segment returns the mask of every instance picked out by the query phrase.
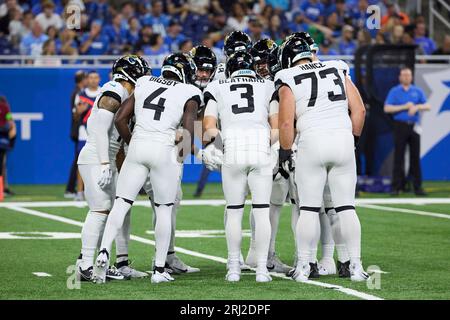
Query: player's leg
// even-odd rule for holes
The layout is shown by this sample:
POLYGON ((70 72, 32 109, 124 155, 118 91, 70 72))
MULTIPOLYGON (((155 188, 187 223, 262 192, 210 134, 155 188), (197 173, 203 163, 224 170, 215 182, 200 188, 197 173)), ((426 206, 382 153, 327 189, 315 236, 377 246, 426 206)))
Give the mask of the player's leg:
POLYGON ((333 258, 335 245, 332 232, 331 225, 327 212, 330 210, 334 210, 330 192, 329 187, 327 182, 324 190, 323 199, 323 208, 319 215, 321 231, 321 235, 320 237, 321 243, 322 255, 321 259, 318 264, 319 274, 322 275, 330 275, 336 273, 336 266, 333 258))
POLYGON ((355 156, 353 150, 353 138, 351 134, 347 132, 341 133, 336 132, 334 136, 335 161, 328 173, 328 178, 331 194, 339 220, 341 230, 344 241, 349 254, 350 262, 351 279, 355 281, 365 281, 369 276, 364 272, 361 261, 361 225, 355 210, 356 167, 355 156))
POLYGON ((332 208, 326 211, 329 218, 336 250, 338 259, 337 264, 337 270, 339 277, 346 278, 350 278, 350 261, 341 230, 340 225, 339 217, 334 208, 332 208))
POLYGON ((256 281, 261 282, 266 282, 271 281, 267 267, 268 261, 267 261, 272 231, 270 217, 270 193, 272 189, 272 167, 267 165, 263 159, 265 154, 261 154, 260 158, 261 165, 252 169, 248 175, 248 183, 252 198, 252 209, 255 222, 255 232, 256 262, 256 281))
POLYGON ((117 184, 117 195, 112 209, 109 215, 105 228, 101 244, 100 246, 101 250, 96 260, 96 264, 97 268, 94 271, 98 282, 104 282, 106 269, 109 265, 109 260, 112 243, 117 236, 126 216, 143 184, 148 173, 148 168, 135 160, 130 151, 125 160, 120 172, 117 184))
POLYGON ((296 163, 295 181, 299 191, 300 214, 296 228, 297 254, 298 261, 293 277, 297 281, 305 281, 309 278, 311 269, 311 262, 312 248, 317 248, 318 243, 320 236, 320 228, 319 213, 322 203, 322 197, 325 184, 327 172, 321 161, 321 156, 314 139, 308 139, 300 142, 296 163))
POLYGON ((180 165, 174 157, 175 153, 174 147, 168 146, 161 146, 161 150, 157 158, 152 159, 151 164, 150 177, 153 188, 154 196, 156 220, 155 227, 155 259, 154 272, 152 276, 152 283, 168 282, 174 280, 166 271, 165 267, 172 231, 172 211, 175 204, 177 194, 180 181, 180 165))
POLYGON ((87 202, 89 207, 89 211, 84 222, 81 233, 81 241, 82 245, 81 250, 81 260, 77 269, 80 280, 90 280, 92 276, 95 252, 102 235, 107 218, 112 206, 112 200, 109 192, 100 188, 97 183, 97 177, 99 177, 101 173, 100 165, 79 165, 79 171, 85 183, 85 193, 87 202))
POLYGON ((247 184, 247 173, 238 166, 236 165, 228 165, 224 164, 222 167, 222 185, 226 202, 225 229, 228 253, 228 264, 227 262, 228 272, 225 279, 228 281, 239 281, 241 270, 239 262, 240 258, 242 235, 242 220, 244 209, 245 199, 247 184))

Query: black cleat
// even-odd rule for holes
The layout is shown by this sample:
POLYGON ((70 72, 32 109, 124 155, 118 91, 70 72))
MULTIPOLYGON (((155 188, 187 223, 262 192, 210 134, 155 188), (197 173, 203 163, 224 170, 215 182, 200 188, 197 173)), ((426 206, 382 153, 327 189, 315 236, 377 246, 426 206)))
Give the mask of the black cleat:
POLYGON ((351 275, 350 270, 350 261, 347 261, 343 263, 339 261, 337 261, 337 265, 338 273, 340 278, 350 278, 351 275))
POLYGON ((293 278, 292 277, 295 272, 296 268, 295 267, 286 272, 286 276, 289 277, 293 278))
POLYGON ((79 280, 80 281, 85 282, 89 282, 93 280, 93 268, 92 266, 85 270, 81 270, 83 269, 79 266, 77 270, 77 277, 79 280))
POLYGON ((129 280, 130 278, 131 277, 126 277, 121 273, 114 267, 109 267, 106 273, 106 280, 129 280))
POLYGON ((317 262, 315 263, 310 263, 310 274, 308 278, 311 279, 315 279, 319 278, 320 275, 319 274, 318 266, 317 262))

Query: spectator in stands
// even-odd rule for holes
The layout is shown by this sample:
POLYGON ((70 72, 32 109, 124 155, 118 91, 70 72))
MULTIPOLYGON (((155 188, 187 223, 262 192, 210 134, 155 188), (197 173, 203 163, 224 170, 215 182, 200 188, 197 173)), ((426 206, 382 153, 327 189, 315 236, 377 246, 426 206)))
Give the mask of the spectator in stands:
POLYGON ((111 20, 110 11, 110 7, 108 1, 109 0, 98 0, 96 1, 85 1, 85 4, 86 12, 89 17, 89 23, 96 20, 102 21, 105 23, 109 22, 111 20))
POLYGON ((122 26, 121 24, 122 29, 128 30, 130 21, 133 17, 136 17, 135 6, 133 2, 131 1, 127 1, 122 4, 121 8, 122 22, 122 26))
POLYGON ((164 41, 161 35, 157 33, 155 33, 150 36, 149 42, 149 46, 143 48, 143 55, 148 56, 150 65, 153 68, 157 68, 161 67, 163 61, 166 56, 170 53, 167 47, 164 43, 164 41))
POLYGON ((448 35, 445 35, 442 46, 435 51, 434 50, 433 55, 450 55, 450 35, 446 34, 448 35))
POLYGON ((0 5, 0 18, 5 17, 3 16, 7 15, 10 10, 15 9, 21 12, 24 10, 18 5, 17 0, 6 0, 5 2, 0 5))
POLYGON ((133 17, 129 19, 129 27, 127 31, 126 32, 126 42, 132 46, 136 45, 139 40, 139 33, 141 28, 139 20, 137 17, 133 17))
POLYGON ((55 56, 57 52, 56 49, 55 41, 51 39, 46 40, 43 45, 42 56, 35 59, 34 64, 36 66, 60 66, 61 64, 61 60, 56 57, 48 57, 51 56, 55 56))
MULTIPOLYGON (((11 113, 10 107, 5 97, 0 96, 0 174, 1 184, 2 190, 4 185, 6 186, 6 182, 4 178, 6 174, 4 164, 6 160, 6 153, 14 147, 16 135, 16 126, 11 113)), ((5 187, 5 189, 1 191, 9 195, 14 194, 5 187)))
POLYGON ((212 19, 210 20, 208 24, 207 33, 217 33, 219 34, 223 32, 226 27, 227 19, 226 15, 223 13, 216 13, 212 15, 212 19))
POLYGON ((228 19, 227 22, 227 26, 231 28, 232 30, 236 30, 243 31, 248 28, 248 22, 249 18, 246 14, 243 4, 239 2, 233 3, 231 15, 228 19))
POLYGON ((394 124, 393 132, 394 138, 394 162, 392 179, 392 195, 397 195, 405 188, 405 166, 404 168, 406 146, 409 145, 410 161, 410 174, 413 178, 414 191, 416 195, 425 195, 422 186, 422 181, 420 159, 420 135, 416 129, 419 122, 419 116, 420 112, 430 110, 430 106, 422 89, 412 84, 413 78, 411 69, 403 67, 400 71, 399 80, 400 84, 392 88, 389 92, 385 102, 384 111, 389 114, 393 114, 394 124))
POLYGON ((189 6, 187 2, 188 1, 178 0, 168 0, 166 1, 167 7, 167 11, 170 16, 175 17, 181 20, 185 19, 189 12, 189 6))
POLYGON ((57 39, 59 35, 59 31, 53 26, 51 26, 47 28, 46 33, 50 40, 56 40, 57 39))
POLYGON ((42 50, 42 46, 44 42, 49 38, 45 33, 44 35, 41 25, 34 20, 32 23, 32 31, 22 39, 20 46, 20 53, 24 55, 30 55, 37 56, 41 54, 42 50))
POLYGON ((283 11, 287 11, 289 8, 289 0, 265 0, 266 4, 271 6, 273 8, 277 8, 282 10, 283 11))
POLYGON ((318 0, 306 0, 301 7, 301 9, 304 15, 306 23, 311 23, 311 22, 323 24, 324 20, 324 11, 325 9, 322 3, 318 0))
POLYGON ((141 21, 142 25, 148 25, 152 26, 152 30, 156 33, 160 34, 164 37, 166 34, 166 27, 168 26, 170 18, 163 13, 163 2, 159 0, 153 0, 151 8, 151 13, 146 14, 141 21))
POLYGON ((320 44, 319 49, 319 53, 320 55, 329 56, 338 55, 338 53, 335 49, 331 48, 332 44, 328 39, 326 39, 320 44))
POLYGON ((400 23, 404 26, 405 26, 410 24, 410 20, 407 14, 403 12, 402 13, 396 4, 392 3, 387 3, 386 8, 387 6, 387 11, 386 15, 383 16, 381 20, 381 25, 383 26, 389 22, 389 20, 394 19, 399 19, 400 23))
POLYGON ((150 47, 151 43, 151 37, 153 33, 151 26, 144 26, 141 31, 141 35, 137 43, 136 44, 136 51, 140 52, 143 55, 145 51, 148 51, 150 47))
POLYGON ((309 26, 305 21, 304 16, 302 13, 298 12, 293 17, 293 21, 289 24, 289 28, 291 32, 307 32, 309 28, 309 26))
POLYGON ((273 15, 270 19, 269 23, 268 32, 269 37, 277 43, 280 44, 280 43, 284 37, 283 36, 281 21, 280 17, 277 15, 273 15))
POLYGON ((181 26, 178 20, 176 19, 172 19, 169 24, 167 30, 167 34, 164 40, 165 45, 168 47, 169 51, 173 52, 177 52, 180 48, 180 44, 186 40, 186 36, 185 35, 181 33, 181 26))
POLYGON ((22 22, 22 14, 19 10, 13 9, 13 13, 10 21, 8 27, 9 35, 9 39, 13 47, 14 47, 18 48, 22 35, 24 32, 24 26, 22 22))
POLYGON ((68 29, 64 29, 61 33, 59 39, 56 40, 56 46, 58 54, 65 55, 77 55, 78 53, 78 42, 74 39, 76 39, 76 33, 72 30, 68 29))
POLYGON ((357 46, 358 48, 362 46, 370 45, 372 43, 372 39, 370 33, 365 29, 360 29, 357 33, 357 46))
POLYGON ((120 55, 122 51, 122 47, 126 40, 126 29, 122 27, 122 14, 115 14, 112 19, 112 23, 104 27, 104 35, 108 38, 109 46, 109 53, 115 55, 120 55))
POLYGON ((63 27, 63 22, 61 18, 58 14, 54 12, 55 8, 55 5, 52 0, 47 0, 42 3, 43 12, 42 12, 37 15, 35 19, 41 26, 43 30, 47 30, 50 26, 52 26, 59 30, 63 27))
MULTIPOLYGON (((415 45, 415 42, 412 30, 407 30, 407 28, 405 28, 405 30, 403 34, 401 44, 411 45, 415 45)), ((421 46, 417 46, 415 51, 416 53, 416 55, 424 55, 425 53, 422 47, 421 46)))
POLYGON ((421 22, 416 25, 414 32, 415 36, 414 38, 414 42, 422 48, 425 54, 430 55, 436 50, 436 45, 434 41, 430 38, 426 36, 427 30, 426 32, 426 27, 425 23, 421 22))
POLYGON ((398 25, 394 26, 392 31, 390 35, 390 43, 393 44, 399 44, 403 41, 402 40, 404 33, 404 27, 401 25, 398 25))
MULTIPOLYGON (((369 5, 367 0, 359 0, 357 6, 353 11, 352 16, 352 24, 357 28, 364 28, 366 24, 366 21, 369 16, 368 12, 367 14, 367 9, 369 5)), ((351 7, 350 5, 347 6, 351 7)))
POLYGON ((265 38, 270 38, 267 34, 263 32, 263 26, 261 21, 258 16, 254 16, 250 18, 248 26, 248 29, 244 30, 250 37, 251 38, 253 43, 265 38))
POLYGON ((106 54, 109 48, 109 44, 108 37, 102 33, 102 27, 101 22, 97 21, 93 21, 91 25, 91 29, 89 33, 85 33, 81 38, 80 53, 87 55, 99 55, 106 54))
POLYGON ((341 40, 340 38, 338 46, 339 50, 339 54, 344 55, 353 55, 356 49, 357 45, 355 40, 354 39, 354 28, 350 25, 345 25, 343 28, 341 40))
POLYGON ((180 51, 184 53, 189 53, 190 51, 193 47, 193 42, 189 39, 185 39, 187 40, 184 40, 180 43, 179 50, 176 51, 180 51))

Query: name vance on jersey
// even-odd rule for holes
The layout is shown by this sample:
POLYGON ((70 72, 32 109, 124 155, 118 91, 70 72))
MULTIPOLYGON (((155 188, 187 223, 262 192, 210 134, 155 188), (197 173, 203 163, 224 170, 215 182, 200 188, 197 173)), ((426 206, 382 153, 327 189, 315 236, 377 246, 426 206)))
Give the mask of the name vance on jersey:
POLYGON ((299 68, 303 70, 308 70, 317 69, 325 67, 325 65, 320 62, 312 62, 307 64, 299 65, 299 68))
POLYGON ((152 76, 149 79, 149 81, 153 81, 164 85, 173 86, 175 86, 180 83, 179 82, 174 80, 168 80, 163 78, 152 76))
POLYGON ((256 82, 263 83, 267 80, 263 79, 254 78, 244 77, 237 77, 235 78, 231 78, 223 79, 219 80, 219 84, 235 83, 242 82, 256 82))

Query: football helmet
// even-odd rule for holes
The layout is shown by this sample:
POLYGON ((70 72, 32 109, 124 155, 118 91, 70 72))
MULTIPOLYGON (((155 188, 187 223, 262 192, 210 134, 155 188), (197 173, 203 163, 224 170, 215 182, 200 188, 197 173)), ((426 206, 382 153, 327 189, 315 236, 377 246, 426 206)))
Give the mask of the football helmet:
POLYGON ((292 67, 294 63, 302 59, 309 59, 312 63, 313 57, 313 53, 310 47, 306 41, 298 36, 293 35, 288 37, 285 42, 281 45, 279 54, 280 56, 280 60, 282 69, 284 69, 292 67))
POLYGON ((271 51, 277 46, 273 40, 269 39, 261 39, 254 44, 249 53, 253 56, 255 64, 255 70, 257 74, 263 78, 267 78, 271 76, 270 71, 268 67, 268 61, 271 51))
POLYGON ((197 69, 193 60, 189 54, 183 53, 174 53, 167 56, 164 60, 162 66, 161 73, 164 78, 166 72, 170 72, 176 75, 181 82, 189 84, 193 84, 195 79, 196 69, 197 69))
POLYGON ((115 61, 112 67, 112 72, 113 80, 117 80, 120 79, 131 82, 133 84, 135 84, 138 78, 142 77, 142 76, 151 74, 151 69, 147 61, 141 57, 137 55, 126 55, 121 57, 115 61))
POLYGON ((256 74, 254 70, 254 60, 252 56, 248 52, 244 51, 238 51, 230 56, 227 61, 225 73, 227 77, 246 76, 256 77, 256 74))
POLYGON ((247 51, 251 49, 252 45, 252 43, 250 37, 245 33, 241 31, 234 31, 229 34, 226 37, 224 41, 224 52, 227 57, 231 56, 234 53, 240 51, 247 51))
POLYGON ((215 72, 217 65, 217 59, 213 51, 209 48, 202 45, 200 45, 193 48, 190 52, 190 54, 195 63, 197 70, 195 77, 194 82, 196 86, 202 89, 206 87, 209 82, 214 78, 215 72), (197 71, 209 71, 210 73, 209 77, 199 75, 197 71))

